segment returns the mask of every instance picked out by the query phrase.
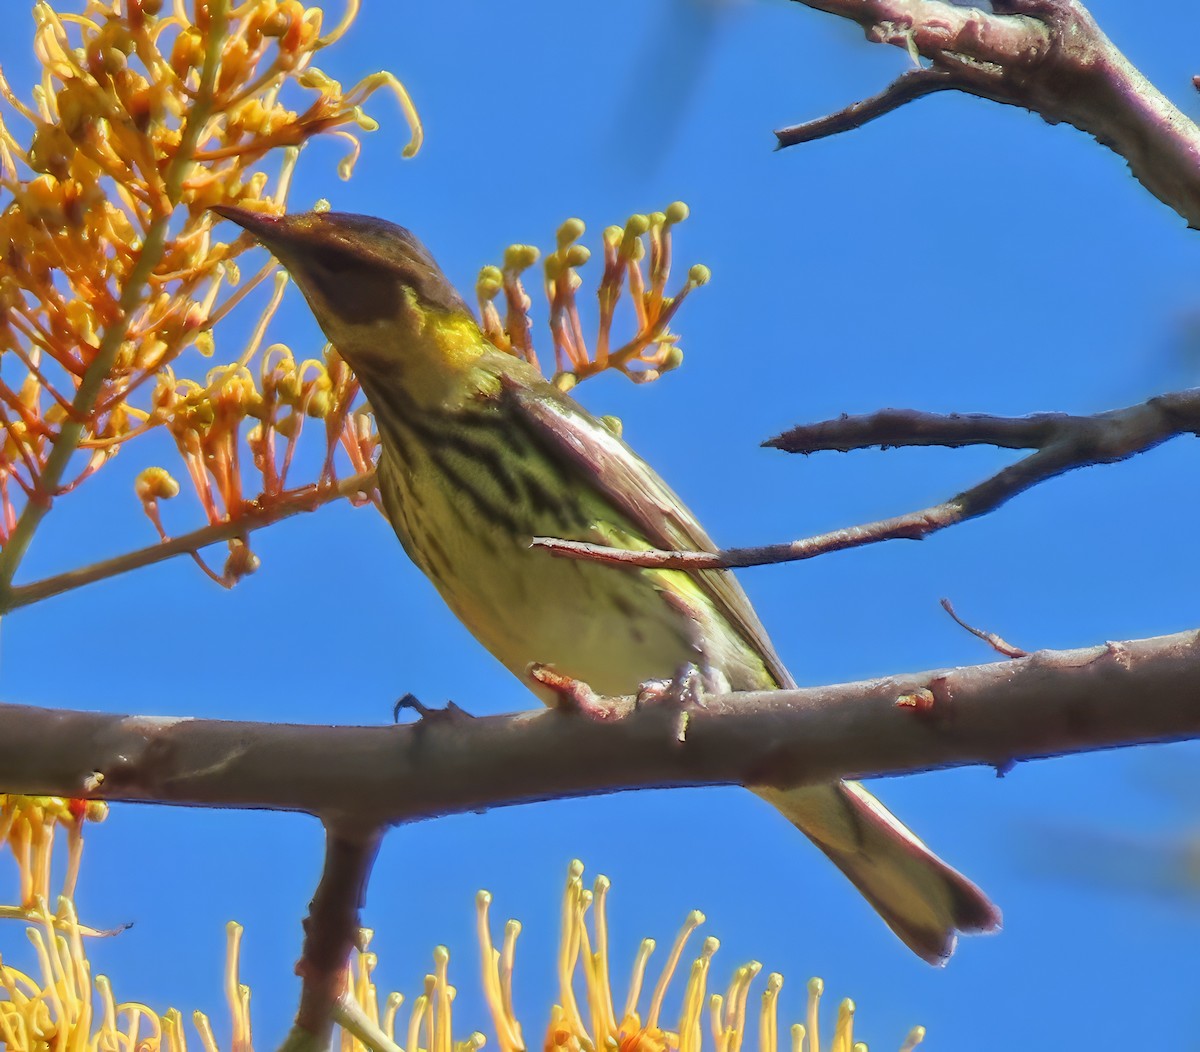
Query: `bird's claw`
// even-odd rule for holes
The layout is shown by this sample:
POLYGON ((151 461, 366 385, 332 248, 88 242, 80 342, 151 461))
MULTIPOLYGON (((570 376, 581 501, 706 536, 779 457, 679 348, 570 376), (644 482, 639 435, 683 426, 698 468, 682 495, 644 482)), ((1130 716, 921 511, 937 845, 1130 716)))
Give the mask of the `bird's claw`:
POLYGON ((398 724, 401 711, 410 709, 418 713, 418 723, 433 722, 445 722, 464 719, 472 719, 472 715, 452 701, 448 701, 444 707, 430 707, 425 705, 411 693, 407 693, 395 702, 393 713, 393 720, 398 724))
POLYGON ((695 664, 689 663, 680 667, 674 676, 669 679, 648 680, 640 684, 635 701, 637 707, 653 704, 673 704, 684 708, 693 707, 702 707, 707 690, 702 673, 695 664))
POLYGON ((650 705, 673 705, 679 709, 674 725, 676 738, 681 744, 685 741, 691 710, 703 707, 708 688, 705 677, 695 664, 689 663, 682 666, 671 679, 650 680, 641 684, 635 699, 635 709, 650 705))
POLYGON ((577 712, 594 720, 607 720, 617 715, 617 707, 613 702, 600 696, 584 682, 556 671, 552 666, 533 662, 529 667, 528 674, 532 680, 551 691, 555 698, 557 708, 566 711, 577 712))

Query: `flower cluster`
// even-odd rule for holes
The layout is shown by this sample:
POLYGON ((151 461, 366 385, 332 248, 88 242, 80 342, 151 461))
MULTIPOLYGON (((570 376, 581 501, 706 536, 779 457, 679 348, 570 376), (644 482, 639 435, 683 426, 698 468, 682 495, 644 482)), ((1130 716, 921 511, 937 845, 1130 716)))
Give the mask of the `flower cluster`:
MULTIPOLYGON (((606 902, 610 881, 599 875, 590 891, 583 886, 583 865, 577 860, 570 865, 563 903, 558 965, 559 991, 543 1046, 548 1052, 588 1052, 600 1048, 631 1052, 702 1052, 708 1046, 716 1052, 738 1052, 756 1015, 759 1052, 780 1052, 777 1010, 784 979, 778 972, 768 975, 757 1013, 747 1009, 751 987, 762 968, 757 961, 736 968, 724 994, 707 992, 709 971, 720 941, 708 936, 687 972, 680 1017, 672 1029, 663 1017, 663 1005, 689 940, 706 919, 698 910, 690 913, 673 944, 642 1013, 648 963, 656 947, 653 939, 644 939, 633 963, 631 983, 619 1015, 616 1011, 609 968, 609 941, 606 902), (704 1039, 706 1014, 712 1045, 704 1039)), ((508 921, 501 949, 492 943, 488 918, 491 895, 481 891, 477 898, 479 936, 483 952, 485 990, 501 1052, 524 1052, 526 1047, 513 1008, 512 982, 518 922, 508 921)), ((815 977, 808 983, 806 1021, 792 1025, 784 1048, 797 1052, 817 1052, 820 1048, 819 1005, 824 983, 815 977)), ((834 1052, 866 1052, 866 1045, 853 1041, 855 1004, 847 999, 839 1006, 831 1047, 834 1052)), ((901 1052, 909 1052, 924 1039, 924 1027, 915 1027, 901 1045, 901 1052)))
MULTIPOLYGON (((31 968, 19 969, 3 941, 0 956, 0 1045, 11 1052, 37 1052, 50 1048, 138 1049, 144 1052, 184 1052, 187 1046, 182 1014, 174 1008, 160 1014, 141 1002, 118 1002, 108 978, 92 975, 84 939, 101 934, 79 925, 72 899, 82 845, 82 822, 104 818, 104 805, 92 802, 0 795, 0 844, 18 865, 20 906, 0 907, 0 924, 6 917, 24 919, 35 959, 31 968), (50 859, 57 831, 66 828, 69 871, 54 914, 48 910, 50 859)), ((600 1047, 620 1052, 704 1052, 703 1018, 707 1010, 714 1052, 738 1052, 756 1015, 760 1052, 780 1052, 776 1012, 784 980, 776 972, 768 976, 757 1014, 748 1008, 751 985, 762 968, 754 961, 736 970, 725 993, 707 994, 708 973, 719 941, 708 937, 686 975, 681 1018, 672 1030, 662 1017, 663 1005, 689 940, 704 919, 698 911, 689 915, 651 989, 645 976, 655 943, 644 939, 634 961, 632 982, 618 1016, 610 976, 606 898, 610 883, 601 875, 590 892, 582 884, 582 863, 570 866, 562 907, 562 927, 558 957, 559 986, 543 1045, 547 1052, 589 1052, 600 1047)), ((343 1052, 478 1052, 488 1040, 478 1032, 454 1041, 452 1005, 457 993, 449 978, 449 952, 442 946, 434 951, 434 969, 404 1016, 404 998, 395 992, 381 1000, 373 979, 377 959, 369 949, 371 933, 364 930, 337 1010, 343 1052)), ((494 944, 489 921, 490 893, 477 895, 477 921, 484 990, 499 1052, 524 1052, 527 1048, 514 1008, 513 982, 519 922, 508 921, 500 947, 494 944)), ((242 1052, 252 1050, 248 988, 239 981, 240 925, 229 922, 224 983, 232 1021, 232 1049, 242 1052)), ((808 983, 806 1022, 792 1025, 785 1048, 790 1052, 819 1052, 819 1003, 824 984, 815 978, 808 983)), ((839 1006, 830 1047, 834 1052, 866 1052, 866 1046, 853 1040, 855 1005, 847 999, 839 1006)), ((191 1018, 205 1052, 218 1052, 208 1018, 196 1011, 191 1018)), ((909 1052, 924 1038, 924 1028, 916 1027, 900 1047, 909 1052)))
MULTIPOLYGON (((26 104, 0 75, 0 161, 0 243, 8 246, 0 265, 0 359, 6 366, 0 386, 0 543, 10 540, 27 508, 35 520, 49 502, 78 485, 130 440, 158 426, 170 429, 211 523, 237 516, 247 509, 237 462, 237 420, 256 418, 250 458, 262 476, 260 501, 279 499, 302 416, 324 421, 327 477, 332 475, 332 450, 342 443, 359 469, 372 451, 350 409, 357 390, 341 362, 324 360, 297 366, 286 349, 273 348, 269 363, 249 371, 283 287, 269 301, 249 346, 199 383, 174 377, 183 355, 187 373, 214 353, 213 327, 273 270, 268 266, 231 294, 239 276, 234 258, 247 244, 214 241, 212 204, 234 204, 282 211, 299 150, 314 135, 332 132, 351 147, 339 172, 347 178, 359 149, 358 133, 376 127, 361 106, 381 86, 395 91, 414 134, 406 154, 419 145, 420 127, 405 91, 392 75, 380 72, 347 91, 313 65, 314 56, 342 36, 357 14, 358 0, 349 0, 341 23, 325 31, 322 10, 293 0, 191 0, 88 0, 79 14, 58 13, 47 1, 34 4, 34 52, 42 68, 41 81, 26 104), (308 105, 289 109, 293 95, 308 105)), ((174 486, 163 471, 142 486, 153 500, 171 495, 174 486)))
MULTIPOLYGON (((216 540, 229 543, 227 563, 217 572, 193 555, 212 579, 229 586, 257 567, 248 532, 293 512, 343 497, 370 500, 378 439, 354 378, 332 347, 304 360, 266 337, 288 281, 272 261, 243 281, 237 259, 252 243, 245 235, 223 243, 214 234, 214 204, 283 212, 299 150, 316 134, 341 136, 350 147, 339 173, 348 178, 359 150, 359 133, 376 128, 361 107, 381 87, 394 92, 412 131, 407 156, 421 143, 421 127, 406 92, 392 75, 379 72, 346 91, 313 64, 318 52, 339 40, 358 14, 358 0, 349 0, 340 22, 326 31, 321 9, 289 0, 81 0, 79 13, 63 13, 46 0, 34 4, 34 51, 43 71, 26 103, 0 74, 0 245, 0 420, 0 611, 69 587, 74 570, 19 597, 11 582, 36 527, 53 502, 89 477, 133 439, 160 428, 172 437, 207 523, 186 535, 193 553, 216 540), (249 340, 235 352, 217 352, 217 327, 259 287, 273 283, 249 340), (305 422, 321 436, 324 456, 294 461, 305 422)), ((687 217, 687 206, 677 203, 604 230, 597 334, 589 347, 575 299, 589 251, 579 243, 583 222, 568 219, 543 263, 555 362, 553 380, 563 389, 609 368, 644 383, 681 364, 682 354, 669 326, 689 291, 709 280, 707 268, 694 265, 680 291, 668 296, 673 228, 687 217), (634 331, 623 343, 613 337, 616 308, 628 288, 634 331)), ((497 346, 537 363, 523 274, 540 256, 531 246, 513 245, 500 266, 484 268, 477 286, 484 332, 497 346)), ((159 505, 181 491, 172 471, 157 465, 140 473, 135 492, 162 540, 167 537, 159 505)), ((125 568, 156 558, 151 545, 120 563, 125 568)))
MULTIPOLYGON (((586 229, 580 219, 569 219, 558 229, 555 250, 544 258, 544 288, 550 307, 549 324, 554 345, 556 369, 553 380, 563 391, 606 369, 616 369, 636 382, 647 382, 680 365, 683 360, 677 337, 667 328, 689 292, 710 280, 708 267, 692 265, 685 284, 673 297, 666 294, 672 259, 672 228, 688 217, 688 207, 682 202, 673 202, 665 211, 631 216, 623 226, 609 226, 603 233, 604 270, 598 287, 599 311, 597 334, 591 350, 585 340, 575 295, 583 281, 576 270, 590 259, 590 251, 578 242, 586 229), (636 320, 636 330, 628 341, 613 348, 612 329, 616 307, 627 284, 636 320), (648 257, 648 279, 642 268, 648 257)), ((488 266, 481 271, 476 286, 484 332, 496 346, 538 365, 529 313, 531 303, 520 278, 540 256, 534 246, 516 244, 507 248, 502 267, 488 266), (494 300, 503 292, 506 308, 503 321, 494 300)))
POLYGON ((6 849, 16 862, 19 879, 17 902, 9 906, 0 905, 0 917, 34 916, 37 905, 51 900, 51 867, 53 851, 58 831, 65 830, 67 849, 66 869, 59 894, 69 899, 74 896, 82 855, 84 823, 103 821, 107 814, 107 805, 101 801, 71 800, 54 797, 35 797, 0 794, 0 850, 6 849))

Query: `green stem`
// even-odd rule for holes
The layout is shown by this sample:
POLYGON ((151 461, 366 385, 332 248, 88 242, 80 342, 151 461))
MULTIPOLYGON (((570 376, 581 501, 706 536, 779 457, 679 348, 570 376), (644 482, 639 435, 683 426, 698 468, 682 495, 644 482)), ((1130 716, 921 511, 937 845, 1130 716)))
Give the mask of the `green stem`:
POLYGON ((67 418, 63 422, 36 485, 36 494, 27 502, 10 537, 0 552, 0 610, 12 609, 14 591, 12 583, 36 531, 50 509, 70 461, 83 438, 99 396, 126 337, 134 312, 142 305, 145 286, 162 256, 171 215, 181 195, 183 183, 201 134, 213 110, 215 84, 225 37, 228 0, 217 0, 210 6, 211 26, 197 96, 185 122, 178 149, 166 173, 163 185, 169 210, 155 218, 145 236, 139 257, 128 276, 118 304, 119 319, 106 329, 96 355, 82 377, 67 418))
POLYGON ((375 485, 374 471, 353 476, 328 489, 305 490, 290 494, 267 507, 255 509, 234 519, 198 529, 184 535, 112 558, 9 589, 0 605, 0 613, 6 613, 96 582, 181 555, 194 553, 209 545, 244 535, 300 513, 313 511, 335 500, 370 493, 375 485))

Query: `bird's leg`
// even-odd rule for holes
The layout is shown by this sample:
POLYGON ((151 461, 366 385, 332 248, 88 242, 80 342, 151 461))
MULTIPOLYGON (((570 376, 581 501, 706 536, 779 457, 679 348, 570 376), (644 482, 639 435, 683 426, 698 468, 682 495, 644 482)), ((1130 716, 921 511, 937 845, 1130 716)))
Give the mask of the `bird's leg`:
POLYGON ((554 695, 557 708, 566 711, 577 712, 594 720, 608 720, 618 715, 618 707, 616 703, 599 695, 586 683, 557 671, 550 664, 532 663, 528 668, 528 675, 534 682, 547 689, 554 695))
POLYGON ((667 702, 678 706, 679 711, 674 724, 675 738, 681 743, 685 742, 691 711, 703 707, 705 694, 725 692, 730 688, 727 679, 711 660, 703 625, 704 620, 700 612, 681 595, 664 589, 660 594, 662 599, 682 616, 696 660, 681 667, 672 679, 643 684, 638 694, 638 704, 667 702))
POLYGON ((426 706, 412 693, 407 693, 395 702, 393 710, 393 720, 398 724, 401 711, 409 708, 418 714, 418 722, 441 722, 464 719, 473 719, 472 715, 452 701, 448 701, 444 707, 439 708, 426 706))

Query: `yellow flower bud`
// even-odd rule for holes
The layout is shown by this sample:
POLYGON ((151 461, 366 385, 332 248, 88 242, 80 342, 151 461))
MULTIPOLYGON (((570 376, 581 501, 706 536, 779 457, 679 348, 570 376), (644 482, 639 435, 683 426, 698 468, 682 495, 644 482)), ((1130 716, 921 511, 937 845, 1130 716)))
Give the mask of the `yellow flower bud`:
POLYGON ((186 77, 192 68, 200 66, 204 60, 205 46, 202 34, 196 28, 190 28, 179 33, 174 42, 169 62, 172 69, 181 79, 186 77))
POLYGON ((688 218, 690 213, 689 207, 683 201, 676 201, 669 205, 665 214, 665 222, 669 225, 676 224, 682 222, 688 218))
POLYGON ((226 560, 224 568, 224 575, 228 580, 237 581, 256 572, 261 567, 261 561, 242 539, 234 539, 229 542, 229 555, 226 560))
POLYGON ((580 238, 586 229, 584 222, 577 218, 570 218, 561 225, 557 232, 557 245, 560 250, 564 248, 580 238))
POLYGON ((590 250, 584 246, 580 245, 572 245, 566 250, 565 257, 567 266, 572 267, 577 267, 586 263, 590 258, 590 250))
POLYGON ((505 251, 504 258, 504 269, 519 273, 530 267, 538 260, 540 253, 536 247, 529 245, 514 244, 509 246, 505 251))
POLYGON ((139 500, 145 503, 156 500, 172 498, 179 494, 180 488, 178 482, 172 477, 166 469, 159 467, 148 467, 139 473, 135 482, 135 492, 139 500))
POLYGON ((503 286, 503 278, 501 270, 494 266, 485 266, 480 271, 476 284, 476 290, 479 298, 485 300, 491 300, 500 292, 503 286))

